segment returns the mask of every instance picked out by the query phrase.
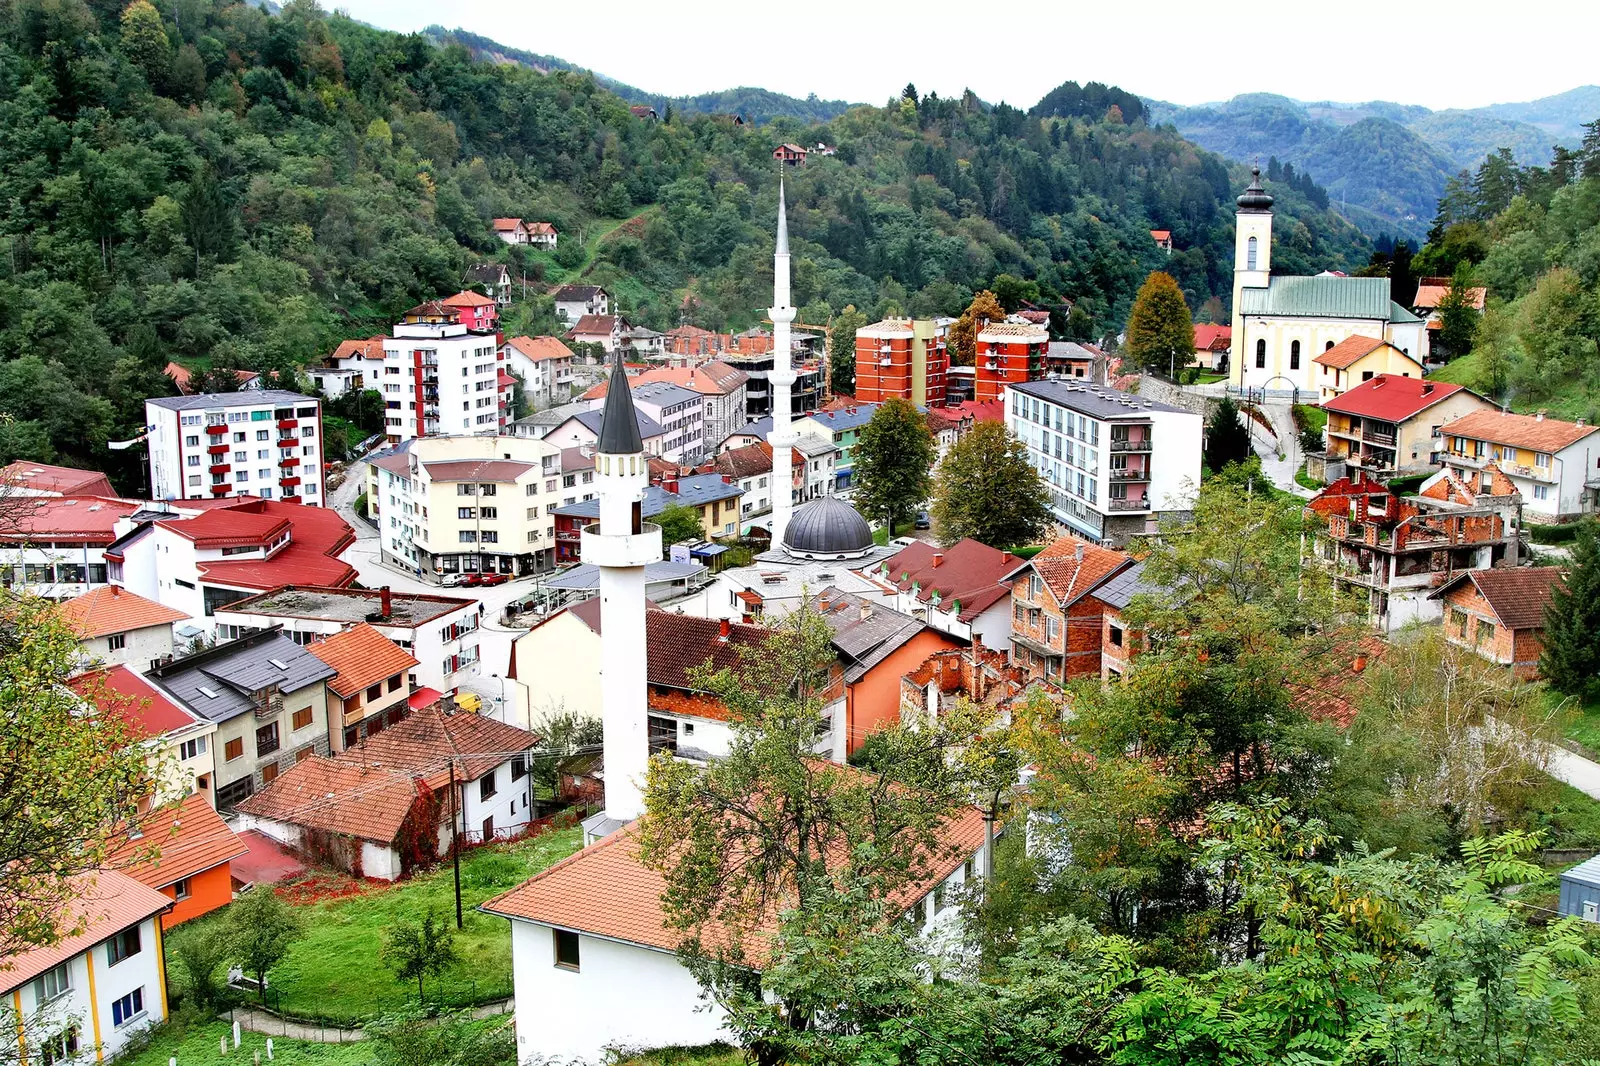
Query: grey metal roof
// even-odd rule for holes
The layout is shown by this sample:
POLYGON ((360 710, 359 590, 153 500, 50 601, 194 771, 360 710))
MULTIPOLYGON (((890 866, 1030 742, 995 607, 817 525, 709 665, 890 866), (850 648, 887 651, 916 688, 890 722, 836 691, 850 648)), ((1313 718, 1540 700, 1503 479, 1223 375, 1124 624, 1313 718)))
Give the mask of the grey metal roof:
POLYGON ((1155 594, 1165 591, 1165 587, 1144 580, 1143 576, 1145 565, 1142 561, 1117 574, 1092 592, 1094 597, 1120 610, 1126 609, 1135 596, 1155 594))
MULTIPOLYGON (((651 485, 646 488, 643 500, 642 517, 648 518, 660 513, 666 507, 678 501, 676 497, 659 486, 651 485)), ((599 499, 595 498, 558 507, 554 513, 563 516, 598 519, 599 515, 599 499)))
POLYGON ((1421 318, 1396 302, 1391 301, 1389 321, 1396 324, 1413 323, 1422 322, 1421 318))
POLYGON ((668 382, 660 381, 640 382, 633 387, 634 399, 644 399, 664 408, 687 404, 697 404, 701 401, 699 394, 668 382))
POLYGON ((1080 343, 1069 341, 1052 341, 1047 344, 1047 357, 1054 359, 1062 359, 1084 361, 1092 361, 1099 353, 1091 350, 1080 343))
POLYGON ((611 377, 603 411, 603 423, 598 429, 597 454, 636 454, 644 450, 639 426, 635 419, 636 412, 620 349, 615 355, 611 377))
MULTIPOLYGON (((634 414, 633 422, 636 435, 641 438, 640 451, 642 451, 642 438, 661 436, 663 431, 659 423, 642 412, 637 411, 629 402, 627 409, 634 414)), ((571 416, 562 423, 574 419, 601 438, 607 422, 604 410, 587 410, 571 416)), ((597 444, 596 452, 603 452, 607 450, 597 444)), ((622 421, 628 421, 625 416, 622 421)), ((613 452, 609 454, 620 454, 613 452)))
POLYGON ((1242 313, 1271 316, 1358 319, 1389 321, 1391 314, 1390 284, 1387 278, 1319 276, 1274 276, 1266 288, 1243 288, 1240 301, 1242 313))
POLYGON ((1560 874, 1560 879, 1573 881, 1591 887, 1600 888, 1600 854, 1560 874))
MULTIPOLYGON (((576 591, 593 591, 599 587, 599 567, 585 563, 568 569, 545 580, 543 584, 545 588, 576 591)), ((645 564, 645 578, 647 585, 660 582, 685 580, 704 572, 706 567, 699 564, 662 561, 645 564)))
POLYGON ((677 502, 689 505, 696 505, 741 495, 743 491, 738 484, 724 482, 720 474, 700 474, 681 477, 678 482, 677 502))
POLYGON ((848 503, 832 495, 826 495, 803 505, 794 512, 784 532, 783 544, 793 552, 838 555, 857 554, 873 546, 873 533, 867 521, 848 503))
POLYGON ((1083 379, 1073 378, 1059 381, 1045 380, 1009 385, 1010 390, 1037 397, 1100 420, 1141 419, 1155 412, 1188 414, 1184 409, 1144 398, 1139 395, 1088 382, 1083 379))
POLYGON ((838 447, 830 440, 826 440, 814 434, 806 433, 800 433, 792 447, 809 458, 839 451, 838 447))
POLYGON ((584 401, 574 401, 545 409, 516 420, 513 424, 551 427, 555 427, 573 417, 591 410, 589 403, 584 401))
POLYGON ((1260 170, 1258 165, 1252 167, 1252 180, 1246 191, 1236 198, 1236 204, 1241 211, 1255 213, 1270 213, 1275 199, 1263 190, 1260 180, 1260 170))
POLYGON ((833 632, 832 643, 835 649, 848 660, 845 670, 845 679, 852 683, 861 679, 870 670, 917 635, 926 626, 918 620, 830 585, 814 596, 822 617, 833 632), (862 617, 862 606, 870 607, 867 617, 862 617), (820 608, 825 601, 829 607, 820 608))
POLYGON ((193 712, 215 722, 223 722, 256 709, 254 694, 275 686, 285 694, 336 676, 337 671, 275 628, 257 634, 253 634, 151 670, 148 677, 193 712))
POLYGON ((318 403, 315 398, 283 390, 244 390, 233 393, 206 393, 193 395, 150 398, 147 402, 156 406, 174 410, 189 410, 244 406, 260 406, 276 404, 318 403))

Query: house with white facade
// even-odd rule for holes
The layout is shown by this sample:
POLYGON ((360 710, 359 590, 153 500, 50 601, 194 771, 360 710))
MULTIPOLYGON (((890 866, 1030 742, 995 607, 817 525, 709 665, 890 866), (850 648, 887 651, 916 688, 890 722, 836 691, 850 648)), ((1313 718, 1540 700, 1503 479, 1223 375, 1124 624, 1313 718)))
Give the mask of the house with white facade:
MULTIPOLYGON (((596 409, 573 412, 552 428, 544 429, 542 439, 563 450, 573 448, 593 448, 599 440, 604 422, 604 411, 596 409)), ((666 434, 662 427, 650 416, 635 410, 632 414, 647 455, 666 458, 664 453, 666 434)))
POLYGON ((147 752, 150 769, 155 773, 154 798, 161 803, 194 794, 204 795, 208 804, 214 804, 216 722, 185 709, 131 666, 117 665, 80 673, 67 682, 76 695, 101 714, 116 718, 121 723, 129 743, 140 745, 147 752))
POLYGON ((116 870, 104 870, 81 876, 60 921, 68 933, 53 944, 20 952, 0 972, 0 992, 11 1006, 7 1039, 18 1043, 18 1058, 27 1063, 109 1061, 122 1052, 140 1033, 167 1020, 166 974, 159 917, 173 905, 167 896, 116 870))
POLYGON ((328 399, 335 399, 350 391, 381 390, 384 360, 384 335, 376 335, 368 338, 342 341, 321 363, 308 366, 306 372, 317 389, 328 399))
POLYGON ((219 639, 229 640, 276 626, 298 644, 311 645, 357 625, 369 625, 418 660, 407 672, 408 691, 434 690, 433 698, 452 694, 480 673, 479 633, 483 607, 479 601, 465 597, 391 592, 390 588, 372 589, 285 585, 218 609, 214 616, 219 639))
POLYGON ((240 392, 152 398, 146 401, 151 493, 155 500, 206 500, 247 495, 321 506, 325 493, 321 407, 318 399, 276 389, 240 392))
POLYGON ((967 537, 944 548, 918 540, 891 556, 859 571, 893 596, 892 608, 951 636, 968 641, 976 640, 992 650, 1009 650, 1011 643, 1011 587, 1004 579, 1024 562, 1019 557, 967 537))
POLYGON ((393 328, 393 336, 384 340, 383 396, 385 404, 385 431, 390 444, 419 437, 447 435, 495 435, 500 423, 499 342, 493 330, 472 330, 462 319, 461 310, 433 300, 406 311, 393 328))
POLYGON ((106 586, 110 574, 106 554, 118 537, 119 526, 141 510, 139 504, 95 496, 39 496, 14 503, 0 532, 0 583, 7 589, 55 600, 66 600, 106 586))
POLYGON ((502 308, 509 305, 513 295, 511 277, 506 267, 501 264, 488 263, 476 265, 468 269, 463 281, 467 287, 476 289, 495 301, 502 308))
POLYGON ((1503 410, 1483 410, 1446 423, 1439 429, 1435 460, 1470 484, 1492 462, 1509 478, 1522 498, 1524 517, 1534 521, 1563 521, 1595 513, 1600 507, 1600 428, 1582 421, 1570 422, 1549 418, 1542 412, 1532 415, 1513 414, 1503 410))
POLYGON ((624 335, 631 329, 629 324, 622 316, 609 314, 586 314, 577 320, 566 335, 566 339, 574 342, 600 345, 608 355, 617 352, 623 345, 624 335))
POLYGON ((525 397, 534 407, 541 409, 568 402, 571 397, 573 382, 573 353, 558 338, 545 336, 538 337, 519 336, 508 339, 505 346, 506 366, 522 383, 525 397))
POLYGON ((172 655, 174 650, 174 624, 185 621, 187 616, 182 612, 136 594, 117 585, 106 585, 62 603, 61 616, 79 637, 85 659, 98 666, 125 664, 141 667, 158 658, 172 655))
POLYGON ((1198 414, 1122 391, 1073 380, 1037 381, 1008 386, 1004 399, 1007 429, 1025 444, 1031 462, 1049 487, 1052 513, 1059 524, 1093 542, 1121 546, 1131 537, 1153 532, 1164 514, 1186 513, 1201 482, 1202 420, 1198 414))
POLYGON ((609 315, 611 310, 611 299, 603 288, 598 286, 569 284, 560 286, 553 295, 556 314, 568 323, 575 323, 586 315, 609 315))
POLYGON ((745 424, 747 374, 718 360, 712 360, 695 366, 679 367, 657 367, 647 370, 633 378, 637 401, 639 384, 660 382, 674 385, 699 394, 704 402, 704 441, 706 450, 710 451, 731 432, 745 424))

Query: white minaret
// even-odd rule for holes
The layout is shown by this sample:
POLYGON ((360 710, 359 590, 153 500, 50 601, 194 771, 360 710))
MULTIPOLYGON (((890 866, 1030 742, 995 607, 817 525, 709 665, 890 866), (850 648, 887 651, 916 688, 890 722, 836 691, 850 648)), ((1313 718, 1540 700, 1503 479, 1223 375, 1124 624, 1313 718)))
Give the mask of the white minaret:
POLYGON ((630 390, 619 350, 611 376, 595 458, 595 479, 600 521, 581 532, 582 561, 598 566, 601 628, 601 702, 603 733, 605 810, 593 830, 585 823, 587 839, 601 836, 643 814, 643 787, 648 762, 645 565, 662 559, 661 528, 642 522, 643 499, 648 483, 648 470, 630 390))
POLYGON ((790 304, 790 258, 783 183, 780 175, 777 234, 774 261, 774 306, 768 310, 774 324, 773 339, 774 367, 768 376, 773 424, 767 439, 773 450, 773 508, 771 526, 771 548, 780 548, 793 511, 792 488, 792 449, 799 436, 791 427, 791 388, 796 379, 792 366, 791 327, 797 312, 790 304), (790 487, 790 491, 778 491, 779 484, 790 487))
POLYGON ((1255 338, 1247 337, 1241 306, 1244 289, 1268 288, 1270 277, 1273 197, 1261 187, 1259 166, 1253 166, 1251 184, 1236 200, 1236 244, 1232 312, 1230 380, 1236 385, 1243 386, 1248 361, 1253 366, 1255 338))

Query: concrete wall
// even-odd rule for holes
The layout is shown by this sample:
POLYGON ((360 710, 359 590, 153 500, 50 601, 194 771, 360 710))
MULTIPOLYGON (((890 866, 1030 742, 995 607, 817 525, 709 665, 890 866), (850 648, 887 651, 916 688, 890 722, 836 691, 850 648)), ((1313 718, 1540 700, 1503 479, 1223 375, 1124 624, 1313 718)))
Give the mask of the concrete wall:
POLYGON ((525 774, 513 782, 511 761, 507 760, 489 773, 462 785, 462 802, 461 809, 465 842, 482 840, 485 819, 491 819, 494 836, 505 837, 512 835, 527 825, 530 819, 529 806, 529 779, 525 774), (488 799, 481 799, 482 782, 491 778, 494 782, 494 794, 488 799))
POLYGON ((1136 391, 1141 396, 1158 402, 1177 406, 1208 419, 1220 400, 1221 396, 1204 394, 1191 389, 1185 389, 1149 374, 1142 374, 1139 379, 1136 391))

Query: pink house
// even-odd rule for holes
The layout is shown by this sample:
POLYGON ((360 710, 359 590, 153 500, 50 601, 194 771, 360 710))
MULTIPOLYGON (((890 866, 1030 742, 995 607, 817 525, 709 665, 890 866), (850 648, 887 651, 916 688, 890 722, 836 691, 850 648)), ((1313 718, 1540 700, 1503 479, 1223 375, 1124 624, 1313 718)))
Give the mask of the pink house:
POLYGON ((465 290, 438 302, 445 307, 455 309, 459 314, 459 320, 470 332, 491 333, 498 329, 498 307, 494 300, 490 299, 479 293, 465 290))

